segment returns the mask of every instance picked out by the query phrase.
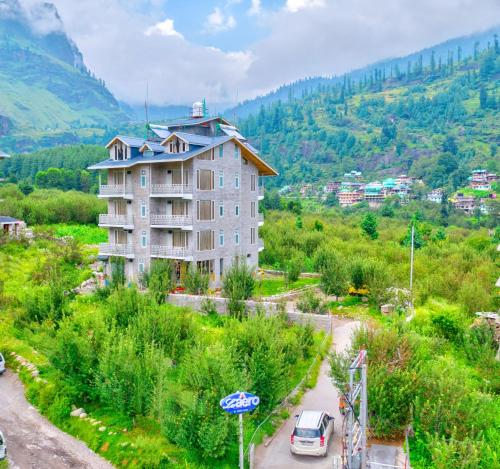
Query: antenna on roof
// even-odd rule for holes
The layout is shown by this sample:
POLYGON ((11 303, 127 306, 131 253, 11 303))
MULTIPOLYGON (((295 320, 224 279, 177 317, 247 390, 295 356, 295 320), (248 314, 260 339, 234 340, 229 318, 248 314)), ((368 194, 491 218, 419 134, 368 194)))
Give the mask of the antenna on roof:
POLYGON ((149 133, 150 127, 149 123, 148 106, 149 82, 148 84, 148 80, 146 83, 146 91, 145 108, 146 126, 145 124, 146 134, 145 139, 148 140, 149 138, 149 133))

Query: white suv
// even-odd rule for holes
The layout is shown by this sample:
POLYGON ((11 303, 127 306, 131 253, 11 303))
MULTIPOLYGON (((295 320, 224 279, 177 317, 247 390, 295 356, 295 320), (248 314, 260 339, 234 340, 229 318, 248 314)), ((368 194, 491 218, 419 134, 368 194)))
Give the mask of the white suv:
POLYGON ((4 373, 5 371, 5 361, 3 356, 0 352, 0 375, 4 373))
POLYGON ((300 455, 327 456, 329 438, 333 434, 334 428, 334 418, 330 416, 326 413, 321 411, 302 411, 300 415, 296 416, 297 420, 294 430, 290 438, 290 449, 292 453, 300 455))

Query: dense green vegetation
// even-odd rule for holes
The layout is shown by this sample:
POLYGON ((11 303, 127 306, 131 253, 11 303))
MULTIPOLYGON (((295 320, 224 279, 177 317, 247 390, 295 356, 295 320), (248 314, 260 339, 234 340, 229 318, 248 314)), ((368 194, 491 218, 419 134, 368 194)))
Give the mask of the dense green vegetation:
POLYGON ((92 195, 74 191, 63 192, 55 189, 40 189, 25 195, 15 184, 8 184, 0 188, 1 214, 23 220, 30 225, 63 223, 96 224, 100 213, 105 213, 107 208, 106 202, 98 199, 92 195))
MULTIPOLYGON (((185 309, 159 304, 157 294, 163 287, 154 287, 153 295, 141 294, 134 288, 125 288, 116 281, 113 289, 106 289, 85 297, 75 297, 69 292, 90 274, 77 244, 40 239, 31 243, 11 241, 0 245, 0 264, 5 267, 0 272, 0 347, 9 360, 12 349, 35 362, 45 383, 32 380, 28 374, 20 374, 26 380, 28 396, 41 411, 61 427, 85 440, 91 447, 119 466, 140 458, 140 467, 233 467, 237 457, 237 420, 219 409, 219 399, 239 388, 254 392, 262 398, 260 408, 246 418, 247 442, 253 429, 300 380, 315 356, 322 338, 309 327, 290 326, 281 316, 269 318, 259 314, 248 318, 221 318, 211 314, 204 317, 185 309), (93 418, 98 418, 108 430, 101 433, 91 422, 69 417, 72 404, 85 407, 93 418)), ((150 282, 158 281, 165 269, 160 265, 150 273, 150 282)))
MULTIPOLYGON (((370 329, 359 330, 356 334, 348 357, 353 357, 362 346, 367 348, 369 357, 368 382, 369 415, 371 432, 377 438, 393 438, 402 436, 411 422, 412 428, 410 443, 411 466, 417 469, 480 468, 499 468, 500 432, 500 401, 498 394, 500 387, 500 364, 495 358, 497 346, 492 329, 483 323, 472 324, 473 319, 447 303, 431 300, 417 310, 416 317, 411 323, 395 318, 370 324, 370 329)), ((336 382, 342 387, 345 380, 349 360, 335 354, 332 359, 332 372, 336 382)))
POLYGON ((416 217, 412 220, 384 218, 377 228, 379 235, 377 239, 371 239, 362 228, 363 214, 346 214, 335 210, 321 214, 302 214, 299 227, 296 215, 289 212, 268 212, 265 225, 260 230, 265 243, 265 249, 261 254, 260 263, 281 269, 293 258, 303 258, 304 270, 322 272, 321 286, 329 294, 342 295, 348 292, 349 287, 357 289, 365 287, 369 289, 372 303, 379 305, 387 300, 387 287, 409 288, 409 260, 408 231, 410 222, 416 224, 416 243, 414 300, 417 305, 425 304, 430 298, 443 298, 454 304, 459 305, 464 312, 487 311, 498 307, 498 298, 494 287, 498 274, 496 259, 496 244, 498 240, 489 236, 487 230, 474 231, 455 227, 444 228, 416 217), (318 221, 323 229, 318 230, 318 221))
POLYGON ((445 187, 449 193, 464 185, 471 170, 479 166, 499 173, 497 153, 500 116, 497 92, 500 74, 500 47, 496 36, 491 47, 470 57, 448 55, 448 59, 444 64, 436 55, 427 67, 423 65, 421 58, 409 63, 407 69, 391 68, 390 73, 378 68, 356 81, 347 76, 343 82, 332 85, 319 85, 316 90, 305 91, 301 97, 291 97, 285 102, 277 101, 240 122, 241 130, 279 172, 280 176, 268 182, 270 186, 280 187, 286 184, 305 183, 324 183, 354 169, 361 170, 368 179, 403 172, 422 179, 430 187, 445 187))

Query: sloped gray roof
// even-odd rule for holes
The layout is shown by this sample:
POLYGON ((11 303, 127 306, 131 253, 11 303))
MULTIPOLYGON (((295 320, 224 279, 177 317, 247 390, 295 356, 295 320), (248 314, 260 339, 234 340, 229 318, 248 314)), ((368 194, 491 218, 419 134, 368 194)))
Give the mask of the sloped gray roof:
POLYGON ((146 140, 142 138, 126 136, 118 135, 112 139, 106 146, 106 148, 107 148, 117 139, 121 141, 127 145, 134 148, 139 148, 144 144, 146 140))
POLYGON ((226 136, 222 137, 216 137, 212 139, 212 143, 207 146, 199 146, 193 145, 188 152, 180 153, 161 153, 150 156, 139 156, 128 160, 116 161, 109 159, 90 166, 87 168, 90 170, 119 168, 126 168, 134 166, 138 164, 184 161, 188 160, 202 153, 230 140, 231 140, 231 137, 226 136))
POLYGON ((16 223, 21 221, 12 217, 6 216, 0 216, 0 223, 16 223))
POLYGON ((211 137, 199 135, 183 132, 174 132, 175 134, 176 135, 190 144, 202 146, 207 146, 211 144, 212 144, 214 138, 218 138, 216 137, 211 137))
POLYGON ((165 139, 172 133, 164 126, 162 126, 151 124, 150 123, 149 127, 152 132, 156 134, 159 138, 164 139, 165 139))
POLYGON ((0 159, 7 158, 8 158, 11 156, 7 154, 0 150, 0 159))
POLYGON ((153 152, 158 153, 163 153, 165 149, 162 145, 156 142, 145 141, 147 142, 143 143, 148 146, 153 152))
POLYGON ((182 118, 173 120, 167 123, 166 125, 169 129, 173 127, 185 126, 189 126, 202 124, 210 122, 214 120, 220 120, 222 123, 229 124, 227 120, 219 116, 211 116, 213 117, 197 118, 182 118))

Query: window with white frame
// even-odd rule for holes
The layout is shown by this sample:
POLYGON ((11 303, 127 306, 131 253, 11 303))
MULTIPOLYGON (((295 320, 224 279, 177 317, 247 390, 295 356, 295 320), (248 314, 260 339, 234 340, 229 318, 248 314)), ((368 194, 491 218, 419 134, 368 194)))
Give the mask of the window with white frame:
POLYGON ((145 201, 141 201, 141 205, 140 210, 141 214, 141 218, 146 218, 147 216, 147 205, 145 201))
POLYGON ((224 230, 220 230, 219 235, 219 244, 221 247, 224 246, 224 230))
POLYGON ((236 172, 235 175, 235 188, 238 189, 239 189, 240 185, 240 177, 239 172, 236 172))
POLYGON ((255 218, 256 216, 256 204, 255 202, 251 202, 251 218, 255 218))
POLYGON ((240 151, 239 147, 237 143, 235 143, 234 146, 234 155, 235 159, 238 159, 239 158, 240 152, 238 151, 240 151))
POLYGON ((141 246, 144 248, 148 247, 147 246, 147 233, 146 231, 142 231, 141 236, 141 246))
POLYGON ((211 250, 215 249, 214 241, 215 235, 214 237, 215 232, 212 230, 205 230, 197 232, 197 251, 204 251, 211 250))
POLYGON ((256 238, 256 229, 254 228, 250 228, 250 244, 255 244, 256 238))
POLYGON ((197 221, 210 221, 214 220, 214 208, 215 202, 210 200, 196 200, 197 216, 197 221))
POLYGON ((219 188, 223 188, 224 186, 224 172, 225 171, 221 170, 219 172, 219 188))
POLYGON ((235 245, 237 245, 237 247, 240 243, 240 236, 239 229, 237 229, 234 231, 234 235, 235 245))
POLYGON ((240 208, 239 204, 235 204, 235 216, 238 217, 239 217, 240 213, 240 208))
POLYGON ((141 260, 138 265, 138 272, 142 274, 143 273, 145 272, 145 265, 144 261, 141 260))
POLYGON ((202 170, 197 170, 197 190, 214 190, 214 171, 201 169, 202 170))
POLYGON ((220 218, 224 217, 224 203, 225 202, 221 201, 219 203, 219 216, 220 218))
POLYGON ((224 154, 223 145, 220 145, 219 148, 219 157, 222 158, 223 158, 223 152, 224 154))
POLYGON ((145 169, 142 169, 140 175, 140 184, 141 188, 146 188, 147 186, 147 173, 145 169))
POLYGON ((251 191, 255 191, 256 189, 256 176, 255 174, 251 174, 251 180, 250 189, 251 191))

